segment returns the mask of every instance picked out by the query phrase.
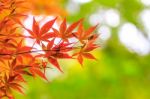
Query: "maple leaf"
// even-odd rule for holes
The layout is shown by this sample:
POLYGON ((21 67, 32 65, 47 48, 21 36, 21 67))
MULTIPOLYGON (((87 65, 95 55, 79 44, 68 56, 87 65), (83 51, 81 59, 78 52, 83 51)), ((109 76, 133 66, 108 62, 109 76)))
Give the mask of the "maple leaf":
POLYGON ((52 64, 57 68, 58 68, 58 70, 62 71, 58 62, 56 58, 54 57, 57 52, 54 50, 55 51, 52 50, 54 42, 54 39, 50 41, 47 45, 47 48, 43 43, 42 46, 43 44, 42 48, 45 50, 45 54, 44 57, 47 57, 48 61, 52 64))
POLYGON ((80 51, 74 54, 73 55, 73 56, 77 56, 77 59, 80 64, 83 65, 83 57, 87 58, 88 59, 92 59, 96 60, 96 58, 90 53, 89 52, 99 47, 99 45, 95 44, 94 45, 95 40, 91 40, 89 41, 84 45, 82 47, 80 51))
MULTIPOLYGON (((10 63, 9 61, 8 63, 10 71, 10 75, 14 75, 12 76, 16 75, 20 75, 21 76, 26 74, 27 75, 31 75, 31 73, 29 73, 26 69, 30 68, 32 66, 22 64, 18 64, 17 61, 17 59, 15 59, 10 63)), ((22 80, 24 81, 23 78, 22 80)))
POLYGON ((45 75, 46 74, 42 72, 40 64, 36 62, 36 57, 32 57, 34 58, 30 59, 27 65, 17 65, 16 69, 19 69, 20 71, 20 69, 28 68, 30 72, 26 71, 24 72, 28 75, 30 75, 35 77, 37 75, 44 79, 48 81, 45 75), (18 67, 19 68, 17 68, 17 67, 18 67), (22 67, 23 68, 21 68, 21 67, 22 67))
POLYGON ((73 37, 72 32, 73 34, 73 31, 79 24, 83 19, 78 20, 80 21, 75 22, 72 24, 67 28, 67 26, 66 19, 64 19, 62 23, 60 25, 59 30, 58 30, 54 28, 53 29, 53 30, 55 34, 55 36, 56 34, 58 38, 59 37, 65 41, 69 42, 68 41, 68 38, 73 37))
POLYGON ((22 91, 22 87, 23 88, 19 83, 20 83, 20 77, 17 75, 13 76, 11 76, 8 78, 5 77, 5 80, 1 82, 3 83, 0 90, 1 91, 4 93, 5 93, 5 95, 11 99, 13 99, 13 97, 11 91, 13 89, 23 94, 25 93, 22 91))
POLYGON ((57 60, 57 59, 70 58, 71 60, 72 57, 67 53, 65 53, 73 49, 71 48, 73 47, 66 47, 71 44, 66 43, 68 44, 63 43, 65 42, 60 43, 57 45, 54 44, 55 39, 53 39, 47 44, 47 47, 43 44, 42 43, 42 47, 45 52, 45 53, 46 54, 42 55, 39 56, 43 56, 47 58, 49 62, 55 66, 56 68, 62 72, 62 69, 61 69, 59 64, 57 60))
MULTIPOLYGON (((36 39, 36 41, 39 45, 41 41, 45 41, 48 42, 49 40, 48 39, 56 36, 55 35, 53 32, 48 32, 52 27, 57 18, 57 17, 52 20, 49 21, 42 26, 40 30, 39 25, 38 21, 37 23, 36 21, 34 17, 33 16, 33 21, 32 30, 26 28, 20 23, 24 28, 24 29, 28 31, 28 33, 32 36, 28 36, 29 38, 36 39)), ((23 37, 25 37, 24 35, 23 37)))
POLYGON ((93 40, 97 39, 98 35, 99 34, 93 34, 94 31, 98 25, 96 25, 87 29, 86 31, 84 28, 82 22, 81 22, 78 28, 78 31, 73 34, 82 44, 85 44, 85 41, 88 40, 93 40))
POLYGON ((48 80, 45 75, 39 68, 32 67, 31 66, 30 71, 34 77, 36 73, 38 75, 40 76, 40 77, 48 81, 48 80))

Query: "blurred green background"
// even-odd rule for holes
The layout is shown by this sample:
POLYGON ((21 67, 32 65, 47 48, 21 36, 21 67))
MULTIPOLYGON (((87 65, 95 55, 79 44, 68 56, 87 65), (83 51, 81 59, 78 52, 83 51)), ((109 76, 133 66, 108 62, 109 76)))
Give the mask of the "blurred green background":
POLYGON ((62 3, 62 7, 67 10, 69 14, 67 17, 67 19, 70 23, 84 17, 85 19, 84 25, 87 27, 98 23, 100 24, 97 30, 97 33, 100 33, 100 37, 98 43, 101 44, 101 48, 94 51, 93 53, 98 60, 98 61, 85 60, 83 69, 77 61, 67 60, 59 61, 63 67, 64 73, 60 73, 55 69, 47 70, 47 76, 50 81, 49 83, 42 80, 38 78, 28 78, 28 85, 25 85, 25 90, 26 95, 24 96, 16 92, 15 93, 16 99, 150 99, 150 0, 63 0, 62 3))

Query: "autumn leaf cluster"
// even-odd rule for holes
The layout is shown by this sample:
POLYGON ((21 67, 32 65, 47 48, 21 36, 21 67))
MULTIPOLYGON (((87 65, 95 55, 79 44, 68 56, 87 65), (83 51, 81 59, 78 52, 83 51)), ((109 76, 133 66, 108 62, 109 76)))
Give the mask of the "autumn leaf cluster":
POLYGON ((24 26, 23 21, 28 16, 27 12, 30 10, 25 5, 27 2, 27 0, 0 0, 0 15, 1 13, 0 22, 0 99, 3 97, 7 97, 10 99, 14 99, 12 92, 12 90, 16 90, 24 95, 22 83, 27 83, 24 77, 25 75, 33 77, 39 76, 44 79, 47 80, 45 73, 46 68, 50 67, 46 64, 50 64, 55 67, 61 72, 63 72, 60 65, 58 61, 60 59, 76 59, 82 66, 84 58, 92 59, 96 59, 90 52, 100 46, 94 43, 99 36, 94 32, 97 26, 94 26, 84 30, 83 22, 83 18, 69 25, 68 26, 66 19, 58 20, 58 17, 54 17, 53 19, 48 21, 43 25, 41 26, 40 22, 38 22, 34 16, 33 19, 32 29, 29 29, 24 26), (31 39, 33 42, 32 46, 26 43, 26 39, 31 39), (29 36, 25 36, 23 31, 27 31, 30 35, 29 36), (36 45, 40 46, 40 49, 36 48, 35 44, 36 45), (54 26, 55 23, 59 27, 54 26))

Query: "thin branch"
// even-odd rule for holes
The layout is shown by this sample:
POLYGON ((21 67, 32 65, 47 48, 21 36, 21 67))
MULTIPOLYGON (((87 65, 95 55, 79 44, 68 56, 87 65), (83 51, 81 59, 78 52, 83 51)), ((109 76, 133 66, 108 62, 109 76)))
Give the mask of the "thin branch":
POLYGON ((53 51, 59 51, 68 49, 78 49, 82 47, 83 46, 77 46, 79 47, 74 47, 72 48, 72 47, 59 50, 60 49, 50 50, 40 50, 30 51, 22 52, 11 54, 2 54, 1 52, 0 56, 7 56, 7 55, 11 56, 23 54, 32 53, 44 52, 53 51))

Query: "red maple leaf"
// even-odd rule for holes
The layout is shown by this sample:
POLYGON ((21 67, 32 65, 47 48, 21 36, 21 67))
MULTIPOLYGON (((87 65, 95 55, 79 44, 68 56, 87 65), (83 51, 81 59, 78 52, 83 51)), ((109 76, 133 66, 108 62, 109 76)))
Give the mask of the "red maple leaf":
MULTIPOLYGON (((28 36, 29 38, 36 39, 36 41, 39 45, 41 41, 45 41, 47 42, 50 40, 47 40, 51 38, 56 36, 55 35, 53 32, 48 32, 52 27, 57 18, 58 17, 54 18, 54 19, 49 21, 42 26, 40 30, 39 25, 39 24, 35 19, 34 17, 33 20, 32 30, 28 29, 25 27, 20 23, 24 28, 24 29, 28 31, 28 33, 32 36, 28 36)), ((22 36, 25 37, 27 36, 22 36)))

